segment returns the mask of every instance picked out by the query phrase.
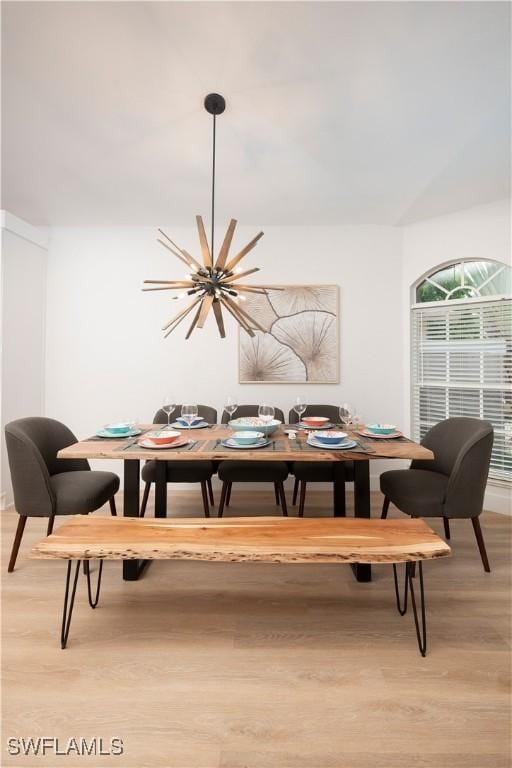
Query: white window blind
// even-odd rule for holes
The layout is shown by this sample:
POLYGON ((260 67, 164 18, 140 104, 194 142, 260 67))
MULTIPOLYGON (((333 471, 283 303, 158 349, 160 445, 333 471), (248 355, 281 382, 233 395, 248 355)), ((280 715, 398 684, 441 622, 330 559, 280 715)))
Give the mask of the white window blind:
POLYGON ((512 478, 512 299, 500 299, 475 302, 448 303, 426 306, 416 306, 412 310, 412 405, 414 438, 421 439, 430 428, 440 421, 452 416, 468 416, 486 419, 492 423, 495 431, 490 473, 491 478, 510 482, 512 478))

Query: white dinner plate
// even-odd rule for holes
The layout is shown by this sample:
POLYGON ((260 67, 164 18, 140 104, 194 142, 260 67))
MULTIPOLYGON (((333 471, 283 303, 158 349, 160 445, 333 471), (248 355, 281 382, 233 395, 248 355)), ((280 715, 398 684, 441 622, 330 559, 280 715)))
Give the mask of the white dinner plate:
POLYGON ((187 429, 195 429, 204 428, 209 426, 208 422, 202 421, 189 427, 186 424, 179 421, 174 422, 169 425, 174 428, 187 429))
POLYGON ((225 447, 229 448, 249 450, 263 447, 270 444, 272 442, 267 439, 263 439, 257 442, 250 445, 241 445, 237 443, 230 438, 222 441, 221 444, 225 447))
POLYGON ((189 440, 181 441, 177 441, 173 443, 167 444, 156 444, 145 440, 143 440, 138 443, 139 446, 147 449, 156 450, 167 449, 165 450, 188 446, 187 445, 191 442, 189 440))
POLYGON ((349 450, 357 446, 357 442, 352 440, 348 440, 346 439, 337 444, 333 444, 329 445, 316 441, 313 436, 309 436, 307 440, 308 444, 314 447, 330 450, 349 450))
POLYGON ((301 429, 308 430, 315 430, 313 431, 329 429, 333 427, 334 426, 331 422, 327 422, 322 426, 315 426, 315 427, 307 425, 302 422, 299 422, 297 426, 301 429))

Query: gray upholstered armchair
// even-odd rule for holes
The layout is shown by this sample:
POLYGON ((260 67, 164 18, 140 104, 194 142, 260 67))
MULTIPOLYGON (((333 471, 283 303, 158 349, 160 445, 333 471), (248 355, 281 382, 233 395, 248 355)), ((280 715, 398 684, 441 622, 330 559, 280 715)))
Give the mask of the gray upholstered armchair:
POLYGON ((15 503, 19 519, 8 567, 9 572, 13 571, 27 518, 32 517, 48 518, 47 534, 52 533, 55 515, 85 514, 97 510, 109 500, 112 515, 116 514, 114 496, 119 488, 119 478, 113 473, 101 471, 92 471, 86 459, 64 460, 56 458, 58 451, 76 442, 76 437, 64 424, 52 419, 40 417, 29 417, 10 422, 4 428, 15 503))
MULTIPOLYGON (((330 462, 292 462, 291 467, 291 473, 295 476, 292 504, 296 504, 300 484, 299 517, 303 517, 304 513, 307 483, 316 482, 334 482, 334 465, 330 462)), ((314 404, 307 406, 304 416, 326 416, 334 425, 339 419, 339 406, 314 404)), ((345 481, 354 482, 354 461, 345 461, 345 481)), ((299 418, 295 410, 291 409, 289 413, 289 424, 293 425, 299 423, 299 418)))
POLYGON ((392 470, 382 474, 380 480, 381 490, 385 497, 381 518, 386 518, 390 501, 403 512, 414 517, 439 517, 443 519, 446 537, 450 538, 449 520, 455 518, 471 518, 484 569, 488 573, 490 568, 479 520, 482 509, 493 443, 493 427, 489 422, 473 418, 457 417, 440 422, 425 435, 422 444, 434 453, 435 459, 431 461, 417 460, 412 462, 410 468, 405 470, 392 470))
MULTIPOLYGON (((222 483, 222 488, 218 514, 219 518, 223 516, 224 506, 229 506, 233 482, 266 482, 274 484, 276 506, 280 503, 283 515, 288 515, 284 486, 284 482, 289 474, 288 463, 279 461, 248 461, 226 460, 219 463, 218 470, 218 475, 222 483)), ((224 410, 221 423, 226 424, 233 418, 250 417, 258 416, 259 405, 240 405, 232 417, 224 410)), ((275 408, 275 418, 284 423, 284 415, 281 409, 275 408)))
MULTIPOLYGON (((213 462, 207 460, 201 461, 166 461, 166 471, 167 483, 199 483, 201 488, 204 514, 206 518, 210 516, 208 496, 211 506, 215 505, 211 479, 216 470, 213 462)), ((156 461, 150 460, 143 466, 142 475, 145 485, 141 507, 140 516, 144 518, 152 483, 156 482, 156 461)), ((198 415, 210 424, 217 424, 217 411, 212 407, 205 405, 198 405, 198 415)), ((160 408, 155 414, 153 420, 153 424, 165 424, 168 419, 167 414, 160 408)), ((176 405, 171 417, 173 421, 181 414, 181 405, 176 405)))

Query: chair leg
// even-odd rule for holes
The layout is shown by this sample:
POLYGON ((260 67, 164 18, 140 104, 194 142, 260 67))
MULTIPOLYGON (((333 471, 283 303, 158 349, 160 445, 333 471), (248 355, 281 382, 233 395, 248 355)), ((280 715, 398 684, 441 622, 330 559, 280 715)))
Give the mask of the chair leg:
POLYGON ((14 568, 23 534, 27 518, 27 516, 20 515, 19 518, 14 540, 12 548, 11 554, 8 566, 8 572, 12 572, 14 568))
POLYGON ((292 505, 295 506, 296 504, 299 487, 299 480, 295 477, 294 484, 292 500, 292 505))
POLYGON ((109 500, 110 509, 112 517, 113 516, 117 516, 117 511, 116 509, 115 498, 113 497, 112 496, 109 500))
POLYGON ((277 484, 281 501, 281 506, 283 514, 283 516, 288 516, 287 506, 284 488, 283 482, 282 482, 277 483, 277 484))
POLYGON ((381 519, 386 519, 387 517, 390 501, 388 497, 384 497, 384 500, 381 515, 381 519))
POLYGON ((280 494, 278 484, 276 481, 274 484, 275 497, 275 501, 276 505, 279 505, 280 503, 280 494))
POLYGON ((207 484, 209 496, 209 501, 211 506, 214 506, 215 504, 213 492, 211 477, 207 480, 207 484))
POLYGON ((232 482, 229 482, 228 485, 227 490, 227 494, 225 500, 225 504, 227 508, 230 504, 231 496, 232 485, 232 482))
POLYGON ((219 504, 218 513, 218 517, 222 517, 229 485, 229 482, 223 482, 221 493, 221 496, 219 504))
POLYGON ((51 535, 53 531, 54 523, 54 515, 51 515, 48 520, 47 531, 47 536, 51 535))
POLYGON ((444 532, 447 540, 450 540, 450 530, 449 519, 445 517, 443 517, 444 532))
POLYGON ((489 572, 491 571, 487 555, 486 549, 482 532, 478 517, 472 517, 471 520, 475 534, 481 558, 485 572, 489 572))
POLYGON ((142 502, 140 512, 140 517, 143 518, 145 514, 146 509, 150 491, 151 487, 151 483, 147 482, 145 485, 142 502))
POLYGON ((298 514, 300 518, 304 516, 304 511, 307 485, 306 481, 302 480, 300 484, 300 493, 299 510, 298 514))
POLYGON ((208 518, 210 515, 208 499, 208 495, 207 482, 202 480, 201 484, 201 488, 203 503, 204 512, 204 516, 208 518))

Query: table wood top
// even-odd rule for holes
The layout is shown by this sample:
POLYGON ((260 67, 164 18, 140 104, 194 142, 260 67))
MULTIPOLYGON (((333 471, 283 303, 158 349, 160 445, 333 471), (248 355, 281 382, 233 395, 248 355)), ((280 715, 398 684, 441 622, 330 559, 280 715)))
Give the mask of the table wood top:
MULTIPOLYGON (((195 445, 180 448, 158 449, 147 449, 139 446, 138 441, 143 438, 106 439, 82 440, 59 451, 58 458, 65 459, 85 458, 89 459, 158 460, 189 461, 193 460, 292 461, 334 461, 386 459, 416 459, 431 460, 435 457, 430 450, 410 440, 391 440, 363 438, 354 431, 348 431, 349 436, 359 442, 361 449, 340 451, 328 449, 317 449, 306 444, 306 432, 299 432, 296 440, 290 440, 281 426, 271 437, 272 445, 270 450, 265 449, 243 450, 224 448, 220 442, 233 434, 230 427, 223 425, 214 425, 208 428, 190 430, 190 439, 195 441, 195 445)), ((158 429, 158 425, 139 425, 142 430, 158 429)), ((181 433, 185 434, 189 430, 183 429, 181 433)))
POLYGON ((236 562, 304 563, 309 562, 392 563, 432 559, 450 555, 451 549, 422 519, 378 520, 346 518, 308 518, 252 517, 217 519, 191 518, 173 519, 108 518, 76 516, 38 544, 30 555, 38 559, 175 559, 236 562))

